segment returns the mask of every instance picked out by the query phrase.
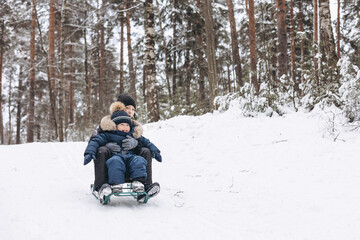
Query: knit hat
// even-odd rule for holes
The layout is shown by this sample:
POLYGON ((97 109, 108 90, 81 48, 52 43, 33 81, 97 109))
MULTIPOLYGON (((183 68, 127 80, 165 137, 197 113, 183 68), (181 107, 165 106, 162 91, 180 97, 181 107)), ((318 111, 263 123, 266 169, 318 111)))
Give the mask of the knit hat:
POLYGON ((111 116, 111 120, 117 125, 121 123, 125 123, 129 124, 130 127, 131 125, 131 119, 128 114, 124 111, 120 110, 121 111, 117 110, 119 111, 114 111, 112 115, 111 116))
POLYGON ((124 103, 125 106, 132 105, 136 110, 136 105, 135 101, 131 96, 124 94, 120 94, 118 97, 117 101, 124 103))

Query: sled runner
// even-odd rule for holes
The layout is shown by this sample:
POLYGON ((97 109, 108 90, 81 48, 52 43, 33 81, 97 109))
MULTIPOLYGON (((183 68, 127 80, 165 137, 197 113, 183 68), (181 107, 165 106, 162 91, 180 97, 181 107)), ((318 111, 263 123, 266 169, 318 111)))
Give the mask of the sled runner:
POLYGON ((135 199, 139 199, 139 196, 143 195, 144 197, 140 199, 142 199, 141 203, 145 203, 147 202, 149 198, 149 194, 146 192, 134 192, 132 188, 132 183, 124 183, 122 188, 122 192, 114 192, 107 196, 102 199, 100 199, 98 194, 94 189, 94 184, 92 184, 90 185, 91 191, 94 197, 99 200, 101 204, 105 205, 109 203, 111 197, 114 196, 120 197, 127 196, 131 196, 135 198, 135 199))

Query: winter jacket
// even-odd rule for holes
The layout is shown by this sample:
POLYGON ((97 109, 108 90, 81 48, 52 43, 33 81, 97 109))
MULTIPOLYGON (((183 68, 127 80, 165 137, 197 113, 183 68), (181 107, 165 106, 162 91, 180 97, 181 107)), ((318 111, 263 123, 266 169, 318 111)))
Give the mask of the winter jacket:
MULTIPOLYGON (((99 147, 103 146, 110 142, 116 142, 121 148, 122 144, 122 141, 129 135, 137 139, 139 143, 137 147, 145 147, 149 149, 153 157, 160 155, 160 150, 152 143, 146 138, 142 136, 143 129, 141 125, 136 121, 132 119, 132 124, 130 132, 126 133, 116 129, 116 125, 111 119, 111 115, 106 115, 108 116, 103 117, 98 128, 102 130, 97 132, 98 135, 92 136, 84 153, 84 157, 89 154, 92 156, 96 156, 97 151, 99 147)), ((137 150, 135 149, 126 152, 133 154, 137 150)), ((84 165, 88 164, 91 160, 84 160, 84 165)), ((156 157, 157 161, 161 161, 161 157, 156 157)))

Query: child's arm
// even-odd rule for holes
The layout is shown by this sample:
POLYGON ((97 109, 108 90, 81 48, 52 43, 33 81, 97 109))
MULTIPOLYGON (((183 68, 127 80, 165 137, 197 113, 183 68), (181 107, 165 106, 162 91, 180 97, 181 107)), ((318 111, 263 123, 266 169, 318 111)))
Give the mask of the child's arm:
POLYGON ((162 158, 160 154, 160 150, 148 139, 142 136, 138 139, 139 143, 139 146, 137 147, 145 147, 149 149, 151 153, 153 158, 155 158, 157 161, 162 162, 162 158))
POLYGON ((85 150, 84 155, 84 165, 88 164, 92 159, 96 159, 96 155, 97 151, 100 146, 104 146, 108 141, 107 136, 108 135, 100 133, 92 138, 91 139, 88 144, 85 150))

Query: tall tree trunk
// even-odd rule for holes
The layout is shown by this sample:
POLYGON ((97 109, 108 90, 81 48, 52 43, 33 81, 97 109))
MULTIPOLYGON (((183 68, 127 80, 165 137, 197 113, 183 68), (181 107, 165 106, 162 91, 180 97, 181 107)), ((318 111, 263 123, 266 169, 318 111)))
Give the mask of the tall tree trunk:
MULTIPOLYGON (((192 40, 188 39, 190 38, 189 34, 186 34, 186 41, 187 41, 185 53, 185 60, 184 67, 186 72, 185 77, 185 95, 186 103, 189 107, 191 103, 190 98, 191 92, 190 88, 191 82, 191 72, 190 53, 190 47, 191 49, 190 42, 192 40)), ((188 33, 191 32, 191 15, 190 13, 187 17, 187 31, 188 33)))
POLYGON ((291 0, 290 3, 290 37, 291 55, 291 73, 292 81, 294 82, 296 91, 298 91, 298 88, 296 78, 296 72, 295 53, 295 31, 294 12, 294 0, 291 0))
POLYGON ((201 1, 197 0, 197 7, 198 11, 195 15, 195 33, 196 43, 198 47, 198 49, 194 51, 199 60, 199 78, 198 82, 199 88, 199 98, 200 104, 204 109, 205 107, 205 65, 204 52, 203 35, 203 31, 204 25, 202 19, 202 14, 201 1))
POLYGON ((322 68, 322 71, 324 75, 324 80, 332 82, 334 79, 334 74, 333 70, 335 70, 337 61, 335 42, 332 28, 331 23, 330 8, 330 4, 329 0, 319 0, 320 6, 319 4, 320 28, 320 44, 321 58, 322 66, 325 62, 330 69, 328 71, 322 68))
POLYGON ((340 25, 340 4, 341 4, 340 0, 338 0, 337 3, 338 3, 337 14, 337 29, 336 27, 337 31, 337 58, 340 59, 341 57, 340 40, 341 40, 340 25))
POLYGON ((4 131, 2 107, 2 78, 3 66, 4 48, 4 39, 5 29, 5 25, 3 20, 1 20, 0 23, 1 34, 0 43, 0 136, 1 144, 4 144, 4 131))
MULTIPOLYGON (((130 10, 127 10, 126 13, 126 19, 127 33, 128 53, 129 66, 130 80, 130 89, 129 94, 135 101, 137 100, 136 93, 136 87, 135 89, 136 81, 136 77, 134 68, 133 57, 133 53, 131 39, 130 17, 130 10)), ((126 0, 125 2, 126 6, 126 9, 129 9, 131 5, 130 2, 130 0, 126 0)))
POLYGON ((21 113, 22 109, 21 105, 22 105, 21 97, 23 94, 23 88, 22 84, 23 80, 23 67, 24 66, 20 65, 19 76, 18 88, 17 103, 17 108, 16 127, 16 144, 20 144, 21 142, 20 136, 21 124, 21 113))
POLYGON ((124 12, 125 5, 123 4, 121 4, 120 9, 120 23, 121 27, 120 38, 120 94, 123 94, 124 92, 124 29, 125 21, 124 12))
POLYGON ((50 123, 51 127, 55 134, 55 136, 50 135, 50 139, 54 140, 58 138, 58 133, 56 115, 56 96, 55 92, 56 84, 56 74, 55 51, 55 17, 56 13, 55 4, 56 0, 50 0, 49 5, 50 5, 49 16, 49 27, 48 38, 49 42, 48 59, 49 75, 50 81, 49 85, 50 103, 51 110, 50 113, 50 123))
POLYGON ((213 26, 212 4, 212 0, 204 0, 204 13, 205 21, 206 43, 206 52, 208 65, 208 69, 209 91, 209 100, 210 110, 213 110, 214 108, 215 89, 217 80, 216 57, 215 40, 215 36, 213 26))
POLYGON ((101 113, 102 109, 103 111, 105 99, 104 101, 105 93, 104 87, 105 75, 105 68, 105 42, 104 44, 105 21, 104 16, 105 18, 105 0, 102 0, 101 14, 100 27, 100 60, 99 79, 99 109, 101 113))
POLYGON ((285 0, 276 0, 277 16, 277 37, 278 35, 277 54, 278 72, 277 76, 278 80, 284 75, 287 76, 288 69, 287 64, 288 64, 287 47, 287 35, 286 14, 286 4, 285 0))
POLYGON ((8 102, 7 100, 8 106, 8 127, 9 125, 8 132, 8 140, 7 144, 10 145, 12 144, 13 133, 12 126, 12 119, 11 108, 12 98, 11 100, 12 94, 12 79, 10 76, 9 80, 8 95, 8 102))
MULTIPOLYGON (((304 36, 302 36, 301 41, 301 78, 300 83, 303 83, 304 81, 304 67, 305 49, 305 45, 304 36)), ((306 33, 304 31, 303 16, 303 12, 302 1, 298 1, 299 5, 299 21, 300 31, 302 35, 306 33)))
POLYGON ((243 86, 242 74, 241 61, 239 53, 238 38, 238 37, 236 29, 236 24, 234 14, 233 0, 227 0, 228 11, 229 23, 230 21, 231 38, 232 52, 233 64, 235 67, 236 78, 240 87, 243 86))
POLYGON ((146 0, 145 3, 145 52, 144 56, 145 62, 145 76, 146 80, 145 80, 147 87, 147 99, 148 115, 150 122, 154 122, 160 119, 159 107, 158 102, 158 96, 156 82, 155 52, 154 50, 155 46, 155 40, 154 23, 153 0, 146 0))
POLYGON ((318 25, 319 27, 318 18, 318 0, 314 0, 313 5, 314 3, 314 14, 313 12, 314 17, 313 24, 314 24, 313 29, 314 27, 314 44, 313 42, 314 48, 314 60, 315 78, 316 82, 319 83, 318 64, 318 53, 319 49, 318 34, 318 25))
POLYGON ((35 89, 36 88, 35 81, 35 44, 36 22, 36 0, 33 0, 32 3, 33 7, 32 8, 32 15, 31 28, 30 49, 30 76, 29 107, 28 113, 29 115, 28 119, 27 134, 27 142, 33 142, 34 140, 34 111, 35 89))
POLYGON ((88 55, 87 36, 87 30, 86 32, 87 27, 86 25, 87 21, 87 17, 88 7, 87 0, 85 0, 84 3, 84 10, 85 8, 84 16, 85 14, 84 29, 83 33, 84 41, 84 56, 85 54, 84 63, 85 74, 86 92, 86 115, 85 126, 88 126, 89 124, 90 119, 92 119, 92 103, 91 98, 92 80, 90 76, 89 78, 89 72, 88 55))
POLYGON ((68 102, 69 102, 68 106, 69 112, 69 122, 70 124, 74 123, 74 110, 75 106, 74 97, 74 74, 73 59, 72 61, 73 55, 73 47, 71 43, 70 43, 67 48, 69 53, 69 72, 68 77, 69 89, 68 94, 69 94, 68 98, 69 98, 68 102))
POLYGON ((159 6, 158 0, 156 0, 157 11, 159 20, 159 24, 161 37, 163 45, 164 52, 165 66, 165 74, 169 99, 170 101, 172 98, 171 89, 169 77, 168 55, 168 51, 166 43, 166 41, 162 24, 162 20, 160 11, 159 6))
POLYGON ((254 0, 249 0, 248 12, 249 20, 249 35, 250 55, 250 60, 251 78, 251 82, 254 86, 257 94, 259 91, 259 84, 257 78, 257 54, 256 41, 255 20, 255 15, 254 0))
POLYGON ((64 116, 66 116, 64 108, 64 60, 65 56, 64 49, 64 37, 65 31, 64 27, 65 23, 66 5, 66 0, 64 0, 62 6, 61 14, 60 31, 60 41, 59 45, 60 51, 60 79, 59 86, 60 84, 59 93, 59 138, 60 142, 64 142, 64 116))
POLYGON ((177 0, 173 0, 173 14, 172 12, 173 18, 172 22, 173 26, 173 67, 172 74, 173 72, 172 82, 172 86, 173 96, 175 99, 177 88, 177 39, 176 20, 176 16, 177 4, 177 0))

